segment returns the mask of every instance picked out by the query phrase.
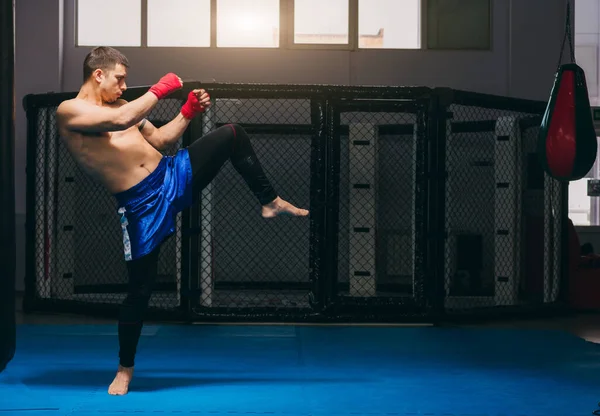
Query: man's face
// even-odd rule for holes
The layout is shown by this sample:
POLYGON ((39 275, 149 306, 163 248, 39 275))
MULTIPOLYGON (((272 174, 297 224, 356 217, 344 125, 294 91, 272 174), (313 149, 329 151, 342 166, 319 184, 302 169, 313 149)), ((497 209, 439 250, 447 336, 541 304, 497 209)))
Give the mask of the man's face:
POLYGON ((101 72, 101 74, 98 78, 100 85, 99 85, 103 101, 110 103, 115 102, 123 93, 127 88, 126 84, 127 70, 123 65, 117 64, 114 69, 101 72))

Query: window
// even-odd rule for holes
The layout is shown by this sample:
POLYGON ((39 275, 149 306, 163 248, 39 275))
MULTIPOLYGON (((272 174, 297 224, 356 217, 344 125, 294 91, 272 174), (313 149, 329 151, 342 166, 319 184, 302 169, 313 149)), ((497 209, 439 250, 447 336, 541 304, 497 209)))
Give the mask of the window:
POLYGON ((588 181, 591 179, 600 179, 600 166, 598 159, 600 156, 600 138, 597 138, 599 144, 598 155, 595 164, 586 177, 576 181, 571 181, 569 185, 569 218, 573 221, 574 225, 595 226, 600 225, 600 201, 598 197, 592 197, 588 196, 588 181))
POLYGON ((209 47, 211 40, 211 0, 176 0, 177 7, 174 7, 175 3, 171 0, 148 0, 147 11, 147 42, 149 47, 209 47), (185 9, 185 13, 180 12, 185 9))
POLYGON ((427 0, 427 45, 429 49, 491 49, 491 9, 490 0, 427 0))
POLYGON ((294 0, 293 20, 294 34, 294 44, 349 44, 349 0, 294 0))
POLYGON ((100 2, 93 0, 78 0, 77 5, 77 46, 86 46, 141 46, 141 0, 104 0, 100 2))
MULTIPOLYGON (((592 106, 600 105, 598 86, 598 71, 599 65, 598 48, 600 44, 600 28, 597 17, 599 10, 598 1, 581 1, 577 0, 574 9, 574 32, 575 42, 574 46, 577 63, 584 69, 590 102, 592 106)), ((587 193, 589 179, 600 179, 600 137, 599 146, 595 165, 588 174, 586 178, 570 182, 569 187, 569 217, 576 226, 600 226, 600 197, 590 197, 587 193)), ((600 117, 594 112, 594 122, 597 127, 597 136, 600 131, 600 117)), ((565 44, 565 55, 570 53, 569 47, 565 44)))
POLYGON ((358 23, 359 48, 382 49, 417 49, 421 47, 421 0, 359 0, 358 23))
POLYGON ((573 224, 578 226, 585 225, 599 225, 597 224, 592 224, 591 211, 591 204, 592 200, 591 197, 587 196, 587 180, 589 179, 585 178, 580 180, 571 182, 569 186, 569 217, 573 222, 573 224))
POLYGON ((280 30, 280 21, 279 0, 217 0, 217 47, 260 47, 275 48, 279 46, 280 30))
POLYGON ((240 48, 322 48, 350 50, 371 49, 489 49, 491 45, 491 0, 174 0, 108 0, 97 2, 90 0, 76 0, 77 46, 153 47, 240 48))

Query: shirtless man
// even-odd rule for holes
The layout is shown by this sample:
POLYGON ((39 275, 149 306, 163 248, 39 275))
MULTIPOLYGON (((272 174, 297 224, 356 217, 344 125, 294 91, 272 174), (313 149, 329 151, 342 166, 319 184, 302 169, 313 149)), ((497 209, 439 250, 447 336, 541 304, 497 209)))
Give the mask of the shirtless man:
POLYGON ((127 58, 113 47, 97 47, 86 56, 83 66, 84 82, 76 98, 62 102, 57 111, 59 132, 66 146, 80 167, 104 186, 116 198, 123 236, 124 252, 129 277, 129 292, 121 307, 118 324, 119 348, 119 363, 116 375, 108 390, 111 395, 127 394, 133 374, 135 356, 144 318, 157 273, 158 256, 161 244, 175 231, 175 215, 194 202, 203 188, 211 182, 225 162, 229 160, 262 205, 262 217, 271 218, 281 214, 307 216, 308 210, 297 208, 279 197, 267 179, 251 145, 248 135, 239 125, 226 125, 197 140, 187 148, 179 150, 175 156, 165 156, 159 151, 177 142, 193 118, 211 105, 209 94, 203 89, 191 91, 179 114, 166 125, 156 128, 145 118, 158 102, 183 86, 181 79, 173 73, 167 74, 138 99, 128 102, 120 98, 126 87, 127 72, 129 65, 127 58))

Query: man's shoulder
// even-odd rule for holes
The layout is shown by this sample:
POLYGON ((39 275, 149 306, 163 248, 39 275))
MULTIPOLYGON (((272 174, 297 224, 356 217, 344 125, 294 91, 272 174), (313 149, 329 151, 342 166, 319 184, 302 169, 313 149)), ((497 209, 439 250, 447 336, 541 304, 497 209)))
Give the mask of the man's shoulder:
POLYGON ((58 106, 59 111, 61 109, 69 108, 73 106, 77 99, 78 98, 74 98, 73 99, 69 99, 62 101, 58 106))
MULTIPOLYGON (((62 116, 69 115, 73 115, 82 111, 85 111, 95 107, 102 107, 83 99, 75 97, 75 98, 65 100, 61 102, 57 108, 57 115, 62 116)), ((118 100, 118 101, 106 107, 111 107, 116 108, 128 103, 124 100, 118 100)))
POLYGON ((79 117, 89 112, 89 108, 94 105, 84 100, 76 97, 74 98, 65 100, 61 102, 58 106, 56 110, 56 116, 59 128, 63 134, 71 130, 68 128, 69 120, 74 118, 79 117))
POLYGON ((83 106, 85 106, 89 105, 89 104, 79 98, 71 98, 73 99, 68 99, 61 102, 58 107, 57 109, 57 113, 59 114, 63 114, 69 112, 75 111, 83 106))

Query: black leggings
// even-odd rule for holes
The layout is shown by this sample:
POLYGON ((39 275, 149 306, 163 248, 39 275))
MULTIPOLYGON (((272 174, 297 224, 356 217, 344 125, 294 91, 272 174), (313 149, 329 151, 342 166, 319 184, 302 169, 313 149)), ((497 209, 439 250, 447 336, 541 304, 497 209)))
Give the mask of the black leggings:
MULTIPOLYGON (((201 190, 213 180, 227 160, 230 160, 233 166, 242 177, 262 206, 274 200, 278 196, 267 178, 252 147, 247 133, 239 125, 225 125, 197 140, 192 144, 188 148, 193 174, 193 183, 195 199, 199 197, 201 190)), ((143 324, 143 320, 156 279, 160 247, 144 257, 127 262, 129 280, 127 296, 121 306, 118 325, 119 345, 120 349, 119 356, 120 365, 127 367, 133 367, 137 348, 143 324)))

